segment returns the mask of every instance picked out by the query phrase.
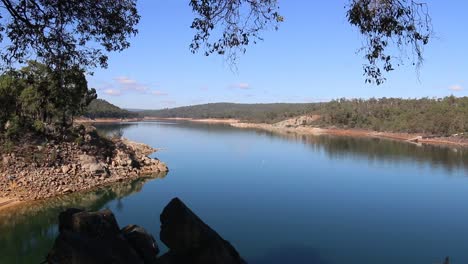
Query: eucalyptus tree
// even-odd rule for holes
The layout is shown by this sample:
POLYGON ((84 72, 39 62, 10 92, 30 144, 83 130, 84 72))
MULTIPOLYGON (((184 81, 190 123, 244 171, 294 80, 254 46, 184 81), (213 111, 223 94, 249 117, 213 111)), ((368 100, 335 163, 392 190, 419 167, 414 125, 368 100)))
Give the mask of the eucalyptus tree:
MULTIPOLYGON (((4 68, 33 59, 43 62, 58 71, 77 66, 83 69, 91 69, 97 66, 107 67, 107 52, 122 51, 130 46, 129 38, 137 34, 137 27, 140 17, 137 10, 137 0, 0 0, 3 5, 0 11, 0 38, 5 47, 0 53, 4 68)), ((418 67, 423 62, 423 48, 432 37, 432 28, 427 5, 413 0, 346 0, 346 15, 350 24, 358 28, 365 40, 364 45, 361 49, 365 57, 364 72, 367 82, 374 82, 380 84, 385 80, 383 73, 393 70, 395 66, 408 60, 418 67)), ((269 29, 275 29, 286 19, 279 13, 279 4, 277 0, 189 0, 189 4, 195 16, 191 26, 195 32, 190 48, 193 53, 202 50, 205 55, 218 54, 225 56, 229 61, 234 62, 238 55, 246 51, 247 46, 262 40, 262 31, 269 29)))

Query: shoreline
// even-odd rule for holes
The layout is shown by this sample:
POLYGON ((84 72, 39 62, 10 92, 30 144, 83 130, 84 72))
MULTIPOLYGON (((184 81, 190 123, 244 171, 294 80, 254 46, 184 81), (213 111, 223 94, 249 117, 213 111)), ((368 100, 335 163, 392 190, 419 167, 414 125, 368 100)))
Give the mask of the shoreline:
POLYGON ((405 133, 383 132, 360 129, 325 128, 306 126, 297 126, 287 127, 283 125, 260 123, 253 123, 243 122, 237 119, 206 118, 202 119, 190 118, 170 118, 148 117, 142 117, 144 118, 124 119, 111 119, 107 118, 101 119, 100 118, 93 120, 89 119, 77 121, 80 123, 112 123, 129 122, 152 121, 183 121, 203 123, 214 124, 227 124, 233 127, 247 129, 259 129, 276 133, 294 133, 302 135, 328 135, 337 136, 358 137, 377 138, 393 140, 416 144, 424 144, 444 146, 468 147, 468 139, 455 141, 453 138, 441 137, 424 137, 423 135, 414 133, 405 133))
POLYGON ((156 158, 152 158, 148 156, 158 150, 145 144, 131 141, 123 138, 108 140, 113 144, 105 147, 93 145, 89 142, 98 140, 96 133, 91 130, 89 134, 84 135, 86 143, 82 145, 74 142, 64 142, 57 144, 35 145, 21 146, 19 150, 7 153, 1 155, 0 168, 0 211, 28 202, 46 200, 50 198, 62 196, 69 194, 88 191, 121 182, 134 179, 165 176, 169 170, 165 163, 156 158))
POLYGON ((230 125, 237 128, 260 129, 267 131, 278 133, 294 133, 302 135, 312 135, 316 136, 323 135, 327 135, 349 137, 356 137, 377 138, 400 141, 415 144, 421 144, 438 145, 449 146, 468 147, 468 140, 454 141, 449 138, 438 137, 426 138, 420 134, 404 133, 382 132, 359 129, 324 128, 303 126, 293 127, 276 126, 273 124, 242 123, 231 123, 230 125))
POLYGON ((78 124, 108 123, 118 123, 150 121, 185 121, 205 123, 222 123, 227 124, 238 123, 241 121, 237 119, 222 119, 208 118, 204 119, 184 118, 171 118, 149 117, 145 117, 141 118, 133 118, 125 119, 127 118, 122 119, 118 118, 95 118, 97 119, 79 118, 73 121, 78 124))
POLYGON ((164 178, 168 172, 158 172, 156 173, 148 173, 135 176, 127 177, 121 177, 115 180, 111 181, 103 182, 99 184, 85 188, 80 189, 73 192, 62 194, 58 194, 54 196, 49 197, 35 200, 19 200, 14 198, 0 197, 0 213, 8 212, 8 210, 14 210, 19 207, 27 205, 35 204, 39 204, 58 197, 62 197, 68 195, 73 195, 82 193, 86 193, 96 191, 103 188, 126 182, 131 182, 135 180, 144 179, 157 179, 164 178))

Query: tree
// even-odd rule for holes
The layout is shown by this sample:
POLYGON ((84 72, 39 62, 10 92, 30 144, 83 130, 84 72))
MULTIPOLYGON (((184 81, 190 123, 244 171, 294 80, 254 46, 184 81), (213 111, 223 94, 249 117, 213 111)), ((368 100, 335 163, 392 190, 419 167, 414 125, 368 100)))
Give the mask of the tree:
POLYGON ((8 72, 0 76, 0 104, 2 108, 2 111, 0 111, 0 132, 4 130, 6 122, 16 113, 18 108, 18 104, 17 99, 22 89, 22 83, 18 79, 15 72, 8 72))
MULTIPOLYGON (((107 57, 105 52, 120 51, 129 47, 128 38, 137 33, 136 26, 140 19, 136 7, 136 0, 0 0, 4 7, 1 11, 0 38, 8 37, 9 43, 6 50, 0 54, 7 66, 14 62, 23 63, 32 53, 39 60, 60 72, 78 65, 82 69, 98 66, 107 67, 107 57)), ((395 46, 399 50, 409 50, 412 55, 409 59, 418 67, 423 61, 423 46, 429 43, 431 36, 431 24, 426 4, 410 0, 348 0, 347 17, 350 24, 357 27, 366 40, 365 45, 362 50, 368 63, 364 66, 365 81, 380 84, 385 80, 383 73, 394 69, 394 60, 403 63, 405 55, 392 53, 395 46)), ((196 31, 190 47, 193 53, 203 50, 205 55, 218 54, 225 56, 229 61, 234 62, 239 53, 244 53, 247 46, 262 40, 261 31, 272 28, 277 29, 279 24, 285 20, 279 12, 278 0, 190 0, 190 4, 195 16, 191 27, 196 31)))
POLYGON ((0 14, 0 40, 8 39, 7 47, 0 55, 6 66, 11 66, 13 62, 25 63, 27 58, 34 54, 36 60, 44 63, 54 68, 65 69, 78 65, 82 68, 99 66, 103 67, 107 66, 107 57, 105 52, 120 51, 129 47, 128 37, 135 35, 138 31, 135 27, 139 20, 139 16, 136 7, 136 0, 0 0, 3 4, 3 8, 0 14))
MULTIPOLYGON (((397 54, 390 52, 396 49, 403 51, 407 50, 413 55, 410 59, 415 66, 419 67, 423 60, 423 46, 428 44, 432 34, 432 27, 427 5, 413 0, 349 0, 347 17, 350 24, 357 27, 365 39, 365 44, 361 49, 364 53, 364 57, 368 63, 364 65, 364 74, 366 78, 366 82, 380 84, 384 82, 383 72, 394 70, 394 59, 403 64, 404 53, 397 54)), ((228 60, 235 61, 239 52, 244 53, 248 45, 263 39, 260 34, 262 30, 270 28, 278 29, 278 24, 285 20, 279 13, 279 6, 277 0, 191 0, 190 4, 196 15, 191 27, 197 31, 190 47, 194 53, 203 48, 205 56, 212 54, 227 54, 228 60)))
POLYGON ((92 100, 97 98, 95 89, 88 89, 87 82, 83 70, 76 66, 76 67, 59 72, 44 64, 33 61, 29 61, 27 65, 18 71, 11 70, 0 77, 0 103, 3 107, 3 110, 0 114, 0 131, 4 129, 4 124, 8 121, 14 120, 20 127, 26 127, 43 128, 45 123, 52 124, 60 124, 60 128, 66 128, 71 122, 74 116, 78 115, 84 112, 92 100))

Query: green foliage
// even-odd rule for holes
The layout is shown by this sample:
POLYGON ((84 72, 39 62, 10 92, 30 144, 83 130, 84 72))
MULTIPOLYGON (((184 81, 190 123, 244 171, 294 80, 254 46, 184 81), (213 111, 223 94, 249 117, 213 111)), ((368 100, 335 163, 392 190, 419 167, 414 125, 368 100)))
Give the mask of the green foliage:
POLYGON ((33 61, 29 61, 27 66, 17 71, 11 70, 0 77, 0 104, 4 106, 3 110, 0 114, 0 131, 5 130, 4 135, 10 138, 28 132, 45 133, 47 124, 55 125, 64 128, 70 124, 73 117, 83 112, 90 101, 96 99, 96 91, 93 89, 88 89, 84 71, 75 66, 58 72, 43 64, 33 61), (8 128, 4 127, 8 124, 8 128))
POLYGON ((167 118, 179 117, 186 118, 230 118, 259 123, 274 123, 301 115, 321 115, 320 119, 313 124, 314 126, 365 129, 378 131, 397 132, 420 133, 435 135, 450 135, 468 132, 468 97, 458 97, 450 96, 439 99, 432 99, 428 98, 414 99, 386 98, 377 99, 373 98, 367 100, 361 99, 339 99, 324 103, 296 104, 242 104, 222 103, 208 104, 159 110, 145 111, 139 112, 143 116, 149 116, 167 118))
POLYGON ((1 149, 0 153, 9 153, 13 152, 14 148, 14 143, 10 140, 6 139, 8 140, 4 140, 2 146, 2 151, 1 149))
POLYGON ((432 29, 431 20, 428 13, 428 8, 426 3, 421 3, 411 0, 351 0, 347 14, 348 21, 351 25, 356 26, 364 37, 365 43, 361 50, 365 53, 364 58, 369 62, 364 67, 364 72, 368 83, 374 82, 378 85, 384 82, 383 71, 388 72, 394 69, 394 60, 396 59, 399 65, 402 61, 402 57, 408 56, 405 53, 401 54, 393 54, 394 50, 401 51, 407 46, 413 55, 413 65, 421 65, 423 58, 423 46, 428 44, 429 40, 432 36, 432 29))
POLYGON ((37 132, 41 134, 45 133, 46 129, 46 125, 41 121, 39 120, 35 120, 33 123, 33 129, 37 132))
MULTIPOLYGON (((0 12, 0 40, 5 47, 0 51, 0 59, 5 63, 4 68, 19 63, 24 63, 28 58, 33 57, 60 72, 75 65, 88 69, 98 66, 107 67, 107 52, 122 51, 130 46, 129 38, 138 33, 137 27, 140 17, 138 13, 136 0, 107 0, 67 1, 45 0, 40 1, 20 0, 2 0, 2 8, 0 12)), ((364 39, 365 59, 369 62, 364 67, 367 82, 382 83, 385 79, 381 72, 393 70, 395 58, 399 63, 410 56, 406 54, 413 54, 413 64, 420 65, 422 61, 422 47, 427 44, 432 36, 431 22, 426 4, 411 0, 348 0, 347 11, 348 22, 358 28, 364 39), (395 49, 403 51, 400 55, 394 53, 395 49)), ((261 32, 270 29, 277 29, 284 18, 279 12, 279 0, 190 0, 189 4, 195 16, 191 25, 195 32, 190 48, 193 53, 203 49, 205 55, 216 54, 224 55, 229 60, 234 63, 238 55, 246 52, 247 46, 263 40, 261 32)))
POLYGON ((214 103, 210 104, 198 105, 170 109, 141 111, 140 116, 150 116, 168 118, 178 117, 185 118, 232 118, 239 119, 251 122, 262 123, 273 123, 296 116, 302 115, 312 111, 317 110, 320 104, 289 104, 285 103, 265 104, 245 104, 223 103, 214 103))
POLYGON ((321 124, 327 126, 334 126, 346 128, 361 128, 379 131, 422 133, 436 135, 449 135, 468 131, 468 97, 457 98, 453 96, 449 96, 441 99, 431 99, 427 98, 417 99, 409 99, 387 98, 375 99, 373 98, 368 100, 356 99, 349 100, 345 99, 334 100, 328 103, 324 104, 318 113, 321 115, 321 124))
POLYGON ((120 108, 104 100, 100 99, 97 99, 92 101, 86 109, 83 115, 86 117, 94 119, 97 118, 135 118, 139 116, 137 112, 131 112, 120 108))
POLYGON ((19 136, 24 129, 24 124, 19 118, 15 116, 8 121, 5 133, 6 138, 10 139, 14 139, 19 136))
POLYGON ((203 0, 191 0, 190 5, 196 16, 193 21, 191 27, 196 33, 190 46, 192 53, 197 52, 200 48, 204 49, 204 53, 207 57, 211 54, 227 55, 231 62, 235 61, 238 52, 245 53, 247 46, 261 40, 260 32, 265 29, 271 27, 278 28, 278 24, 285 19, 278 13, 279 7, 276 0, 269 0, 249 1, 213 0, 209 1, 203 0))
POLYGON ((26 59, 32 56, 58 70, 68 68, 72 65, 78 65, 82 68, 99 65, 105 67, 107 63, 107 57, 105 53, 111 51, 120 51, 129 47, 128 38, 137 33, 136 26, 140 19, 136 7, 136 0, 107 0, 67 1, 45 0, 40 1, 20 0, 2 0, 2 8, 0 12, 0 17, 4 18, 0 25, 0 40, 7 38, 5 47, 0 53, 0 57, 8 66, 16 62, 24 63, 26 59))

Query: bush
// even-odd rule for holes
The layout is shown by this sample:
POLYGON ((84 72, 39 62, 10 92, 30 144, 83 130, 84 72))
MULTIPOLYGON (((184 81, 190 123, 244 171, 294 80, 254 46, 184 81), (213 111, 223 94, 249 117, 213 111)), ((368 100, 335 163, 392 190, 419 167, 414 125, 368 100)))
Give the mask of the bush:
POLYGON ((33 127, 34 131, 35 131, 42 134, 45 133, 46 130, 46 126, 42 121, 36 120, 33 123, 33 127))
POLYGON ((8 139, 12 139, 17 137, 22 134, 23 130, 23 126, 21 120, 17 117, 15 116, 7 122, 6 127, 5 135, 8 139))

